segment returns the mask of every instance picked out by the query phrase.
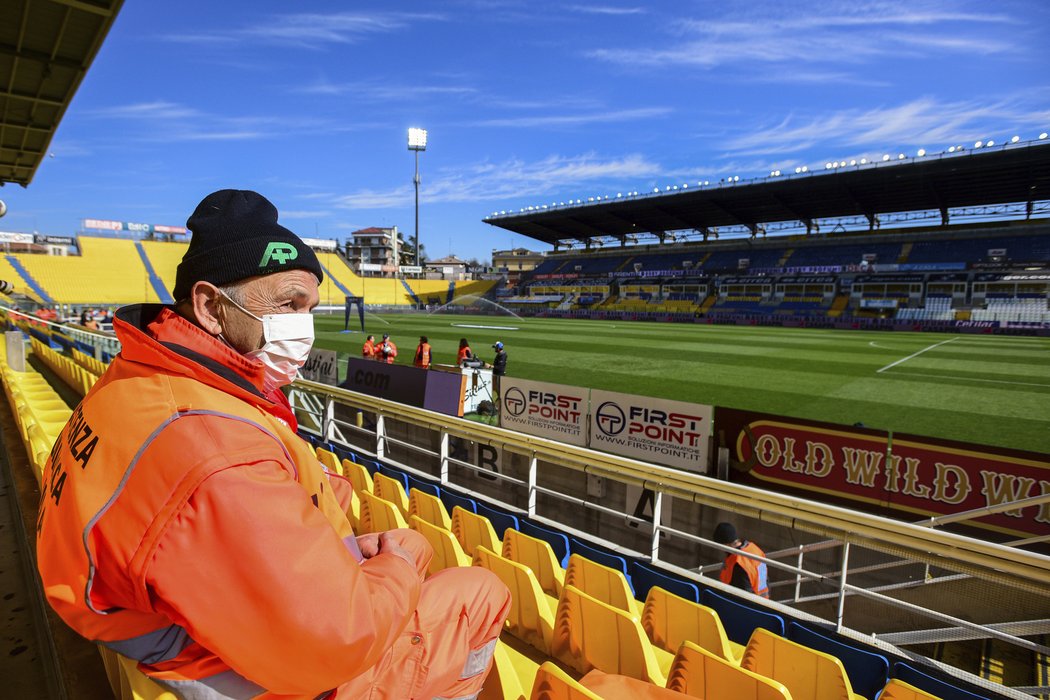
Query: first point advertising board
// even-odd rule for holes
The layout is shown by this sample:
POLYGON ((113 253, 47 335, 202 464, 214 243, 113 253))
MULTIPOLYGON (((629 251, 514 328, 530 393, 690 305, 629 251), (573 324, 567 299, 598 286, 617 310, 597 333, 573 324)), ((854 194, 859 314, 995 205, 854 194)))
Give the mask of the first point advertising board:
POLYGON ((589 447, 645 461, 666 465, 700 473, 707 472, 713 410, 711 406, 597 390, 592 390, 590 401, 591 414, 589 447))
POLYGON ((588 390, 576 387, 505 377, 501 381, 501 395, 500 426, 521 432, 581 446, 586 445, 585 423, 588 390))

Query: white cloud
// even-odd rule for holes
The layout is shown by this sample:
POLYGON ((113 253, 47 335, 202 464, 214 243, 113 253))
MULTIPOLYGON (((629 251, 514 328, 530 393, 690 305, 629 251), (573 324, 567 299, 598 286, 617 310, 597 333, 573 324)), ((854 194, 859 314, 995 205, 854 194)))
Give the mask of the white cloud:
POLYGON ((276 44, 311 49, 319 49, 329 45, 354 43, 372 35, 388 33, 404 29, 414 23, 440 21, 444 19, 442 15, 434 13, 364 12, 338 12, 334 13, 297 13, 272 16, 264 20, 238 28, 231 28, 218 31, 187 34, 169 35, 163 38, 173 42, 217 45, 249 42, 253 43, 276 44))
POLYGON ((580 126, 590 124, 633 121, 663 117, 671 113, 673 109, 665 107, 649 107, 621 110, 607 110, 581 114, 559 115, 543 115, 487 119, 469 123, 468 126, 485 127, 553 127, 580 126))
POLYGON ((122 129, 129 139, 151 142, 226 141, 240 141, 284 136, 291 132, 333 127, 323 121, 306 117, 295 119, 273 116, 225 116, 210 113, 178 103, 162 100, 155 100, 98 109, 87 113, 89 117, 123 122, 122 129))
MULTIPOLYGON (((515 160, 498 163, 483 162, 442 173, 422 186, 421 197, 427 202, 473 202, 514 199, 529 196, 542 196, 575 188, 592 188, 602 186, 604 182, 651 177, 661 174, 661 167, 640 155, 630 155, 617 158, 603 159, 592 153, 573 157, 553 156, 531 163, 515 160)), ((414 194, 411 185, 384 190, 365 189, 347 194, 318 197, 328 199, 334 206, 349 209, 379 209, 406 206, 412 202, 414 194)))
POLYGON ((899 105, 864 109, 849 109, 833 111, 823 115, 800 118, 790 115, 783 117, 779 122, 730 139, 723 146, 728 153, 766 154, 799 152, 817 146, 832 148, 872 147, 882 149, 916 146, 934 149, 996 136, 1001 139, 1014 134, 1006 131, 1038 128, 1050 121, 1050 109, 1030 107, 1023 99, 1013 98, 985 101, 975 99, 947 102, 930 97, 923 97, 899 105))
MULTIPOLYGON (((738 7, 732 15, 710 18, 686 18, 670 24, 674 40, 663 46, 599 48, 587 52, 588 56, 606 62, 636 67, 666 67, 678 65, 705 69, 744 68, 782 64, 793 66, 827 64, 842 66, 859 65, 881 57, 912 57, 958 53, 996 54, 1022 50, 1015 36, 993 36, 989 28, 1018 24, 1005 14, 961 12, 930 2, 905 2, 901 0, 858 0, 854 2, 825 2, 815 10, 792 3, 757 2, 738 7)), ((831 72, 826 78, 848 81, 849 73, 831 72)), ((793 80, 793 71, 784 71, 783 80, 793 80)))
POLYGON ((358 99, 376 101, 390 101, 435 96, 443 97, 456 96, 470 96, 478 93, 477 89, 469 86, 409 84, 395 84, 384 82, 363 82, 333 83, 323 80, 297 89, 299 93, 338 96, 349 94, 358 99))
POLYGON ((646 8, 636 7, 623 7, 603 5, 570 5, 564 9, 587 14, 592 14, 616 16, 634 15, 643 14, 647 12, 646 8))

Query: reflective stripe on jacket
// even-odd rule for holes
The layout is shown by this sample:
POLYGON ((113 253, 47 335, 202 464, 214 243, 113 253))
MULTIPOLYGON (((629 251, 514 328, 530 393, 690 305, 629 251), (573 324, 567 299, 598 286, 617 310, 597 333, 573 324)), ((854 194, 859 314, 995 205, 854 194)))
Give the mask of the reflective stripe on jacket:
MULTIPOLYGON (((734 553, 726 557, 720 576, 721 582, 732 585, 733 567, 738 566, 747 574, 751 587, 751 591, 756 594, 767 598, 769 597, 768 584, 767 565, 760 561, 739 555, 734 553)), ((749 553, 764 557, 765 553, 756 545, 750 542, 746 542, 738 549, 749 553)))
POLYGON ((288 403, 263 395, 263 365, 238 354, 163 306, 148 305, 123 308, 114 324, 123 349, 76 410, 57 441, 45 468, 37 533, 38 565, 46 598, 62 619, 81 635, 140 662, 140 669, 184 698, 315 697, 338 686, 351 697, 366 695, 371 671, 411 618, 420 593, 420 577, 411 565, 394 554, 380 554, 360 564, 355 557, 356 543, 331 477, 322 469, 309 445, 295 435, 288 403))

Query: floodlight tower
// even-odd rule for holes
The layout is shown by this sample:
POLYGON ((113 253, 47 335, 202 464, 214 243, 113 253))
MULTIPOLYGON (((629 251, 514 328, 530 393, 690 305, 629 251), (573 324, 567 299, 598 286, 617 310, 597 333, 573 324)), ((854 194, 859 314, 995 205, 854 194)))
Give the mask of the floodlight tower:
POLYGON ((427 143, 427 130, 419 128, 408 128, 408 149, 415 152, 415 174, 414 178, 415 194, 415 262, 416 266, 420 266, 419 218, 419 189, 420 185, 419 166, 419 152, 425 151, 427 143))

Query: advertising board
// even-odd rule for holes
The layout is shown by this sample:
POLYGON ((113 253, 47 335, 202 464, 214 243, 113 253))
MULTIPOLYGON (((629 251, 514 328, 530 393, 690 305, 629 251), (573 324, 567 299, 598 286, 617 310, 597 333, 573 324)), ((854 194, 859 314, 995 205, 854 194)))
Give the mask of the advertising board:
POLYGON ((707 473, 713 410, 712 406, 598 390, 592 390, 590 404, 590 426, 589 447, 637 459, 666 465, 700 473, 707 473))
MULTIPOLYGON (((982 508, 1050 493, 1050 455, 1026 452, 909 435, 764 414, 719 408, 716 415, 717 430, 730 450, 731 480, 755 485, 824 495, 864 509, 915 520, 982 508)), ((968 524, 1012 535, 1045 535, 1050 529, 1050 502, 981 517, 968 524)))
POLYGON ((500 427, 581 446, 586 445, 586 422, 588 389, 507 377, 503 377, 501 384, 501 394, 500 427))

